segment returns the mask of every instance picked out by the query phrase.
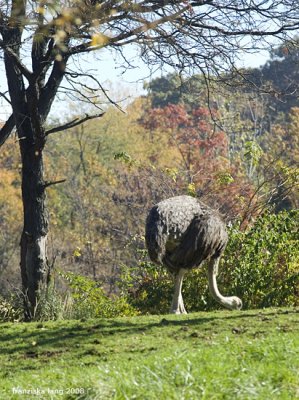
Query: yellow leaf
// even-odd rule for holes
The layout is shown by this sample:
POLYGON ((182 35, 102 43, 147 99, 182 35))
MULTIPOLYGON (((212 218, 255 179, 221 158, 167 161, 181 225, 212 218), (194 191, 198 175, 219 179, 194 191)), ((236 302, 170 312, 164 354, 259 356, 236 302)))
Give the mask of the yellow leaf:
POLYGON ((98 46, 102 47, 106 45, 108 43, 109 39, 107 36, 100 33, 97 33, 92 35, 91 46, 98 46))
POLYGON ((73 256, 76 257, 80 257, 81 255, 81 249, 79 247, 75 247, 77 248, 73 251, 73 256))
POLYGON ((187 189, 187 193, 190 197, 191 196, 195 197, 196 195, 196 187, 194 183, 189 183, 191 184, 188 184, 187 189))
POLYGON ((43 7, 38 7, 37 9, 37 13, 43 15, 44 15, 45 11, 45 8, 43 7))

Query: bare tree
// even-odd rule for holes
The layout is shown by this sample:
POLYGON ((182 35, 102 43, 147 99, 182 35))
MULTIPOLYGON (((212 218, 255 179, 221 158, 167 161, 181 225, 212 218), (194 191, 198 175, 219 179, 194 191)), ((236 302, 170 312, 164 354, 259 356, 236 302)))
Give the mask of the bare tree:
MULTIPOLYGON (((167 64, 180 70, 196 68, 208 75, 221 75, 226 68, 233 68, 239 50, 256 50, 273 38, 283 39, 290 38, 299 26, 299 3, 295 0, 236 0, 232 1, 212 0, 102 0, 48 0, 12 0, 0 1, 0 61, 4 64, 9 92, 0 95, 11 104, 12 113, 0 131, 1 146, 15 128, 22 159, 22 195, 24 211, 24 222, 21 243, 21 270, 23 289, 27 297, 26 316, 30 320, 34 315, 40 291, 46 287, 50 271, 46 252, 48 228, 48 217, 45 201, 47 187, 56 182, 46 182, 44 176, 43 153, 48 135, 78 125, 87 119, 99 117, 102 112, 66 123, 47 132, 45 125, 49 112, 59 89, 64 86, 74 93, 91 93, 102 88, 100 82, 86 71, 73 71, 69 69, 71 59, 93 51, 106 49, 120 53, 125 67, 131 67, 122 49, 131 44, 139 46, 141 58, 151 65, 167 64), (91 83, 87 85, 83 80, 87 74, 91 83)), ((88 96, 84 94, 85 101, 88 96)))

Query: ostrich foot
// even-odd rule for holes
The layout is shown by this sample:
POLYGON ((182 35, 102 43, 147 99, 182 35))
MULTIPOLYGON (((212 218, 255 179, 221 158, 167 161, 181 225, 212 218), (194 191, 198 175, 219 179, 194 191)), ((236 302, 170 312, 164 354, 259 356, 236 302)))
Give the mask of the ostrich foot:
POLYGON ((177 309, 178 310, 172 310, 171 308, 170 313, 173 314, 180 315, 181 313, 181 311, 177 309))
POLYGON ((182 311, 180 309, 172 310, 171 308, 170 313, 172 314, 181 315, 185 314, 186 315, 187 313, 185 309, 182 311))
POLYGON ((171 306, 170 313, 179 315, 182 314, 187 314, 184 304, 182 296, 181 297, 180 295, 178 304, 175 304, 171 306))
POLYGON ((179 309, 175 310, 170 310, 170 313, 173 314, 179 315, 186 314, 187 314, 186 310, 182 311, 179 309))

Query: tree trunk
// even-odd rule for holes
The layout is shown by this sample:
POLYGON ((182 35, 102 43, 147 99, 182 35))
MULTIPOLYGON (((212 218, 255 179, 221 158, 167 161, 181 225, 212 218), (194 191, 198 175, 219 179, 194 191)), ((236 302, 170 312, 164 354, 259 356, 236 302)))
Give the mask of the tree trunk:
POLYGON ((24 217, 24 221, 23 230, 21 238, 21 268, 22 284, 25 302, 25 316, 26 320, 31 320, 35 317, 39 304, 40 297, 46 290, 50 272, 46 251, 48 228, 48 214, 45 202, 46 198, 45 191, 45 186, 43 174, 43 159, 42 148, 34 143, 29 139, 31 135, 27 132, 26 139, 20 138, 20 144, 22 160, 22 194, 24 217))
MULTIPOLYGON (((5 141, 14 126, 16 126, 21 154, 22 162, 22 195, 24 219, 21 240, 21 260, 20 265, 25 307, 25 317, 27 321, 35 318, 37 311, 44 305, 39 301, 47 288, 50 276, 50 268, 47 258, 48 215, 45 202, 46 198, 44 177, 43 154, 46 138, 44 123, 50 110, 59 86, 64 76, 66 64, 69 54, 62 53, 61 60, 53 60, 52 50, 54 45, 53 32, 37 28, 33 40, 31 56, 32 60, 32 73, 21 61, 21 47, 24 42, 22 36, 24 29, 24 23, 27 19, 26 12, 26 1, 11 1, 11 18, 0 27, 1 34, 3 38, 4 60, 7 80, 13 115, 5 125, 0 138, 0 145, 5 141), (46 74, 53 63, 52 69, 45 84, 46 74), (23 83, 25 78, 29 84, 23 83)), ((41 27, 44 20, 41 12, 41 27)), ((65 39, 64 43, 67 47, 68 39, 65 39)))

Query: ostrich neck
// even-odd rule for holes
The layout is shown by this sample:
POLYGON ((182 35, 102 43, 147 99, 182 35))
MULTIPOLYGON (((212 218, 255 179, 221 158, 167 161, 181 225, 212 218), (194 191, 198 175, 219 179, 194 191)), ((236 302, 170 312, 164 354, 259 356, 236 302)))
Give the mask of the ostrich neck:
POLYGON ((215 300, 224 306, 231 309, 232 297, 226 297, 222 295, 219 291, 217 284, 217 280, 216 280, 218 272, 218 267, 219 259, 215 259, 217 260, 211 260, 208 267, 208 275, 209 289, 212 296, 215 300))

